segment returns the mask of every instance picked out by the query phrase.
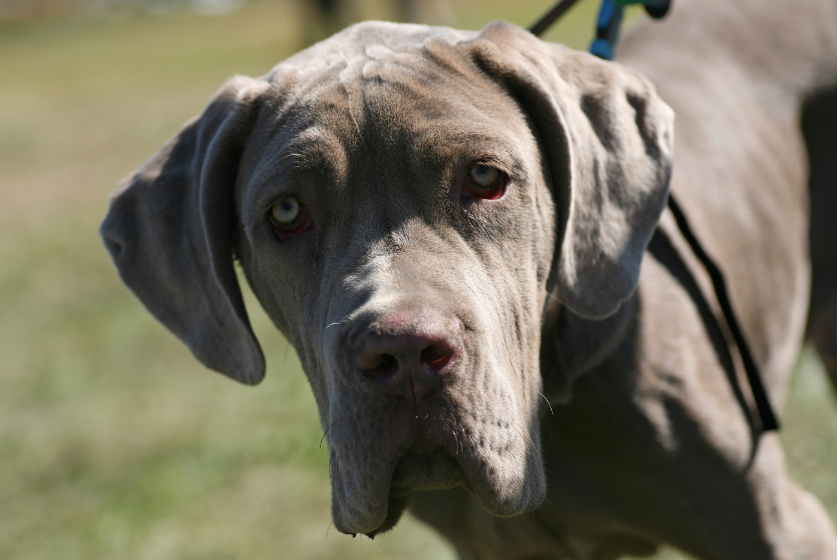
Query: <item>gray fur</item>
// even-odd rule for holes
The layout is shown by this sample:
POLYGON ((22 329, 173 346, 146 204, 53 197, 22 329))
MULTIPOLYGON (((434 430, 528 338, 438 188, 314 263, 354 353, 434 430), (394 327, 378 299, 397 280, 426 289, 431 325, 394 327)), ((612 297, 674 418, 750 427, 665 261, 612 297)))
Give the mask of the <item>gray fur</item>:
MULTIPOLYGON (((236 78, 224 86, 201 117, 189 124, 116 193, 101 232, 123 279, 155 316, 183 340, 204 364, 244 383, 258 383, 264 373, 263 355, 251 331, 233 271, 234 253, 262 305, 298 352, 314 392, 330 449, 334 523, 340 531, 373 535, 392 528, 407 506, 453 541, 463 558, 614 558, 623 553, 650 553, 663 541, 703 558, 828 558, 834 555, 834 535, 824 511, 787 477, 776 435, 766 435, 758 446, 742 416, 749 400, 734 394, 726 377, 743 375, 726 357, 727 334, 718 325, 705 278, 667 215, 661 220, 677 146, 673 185, 699 235, 729 276, 735 303, 778 405, 806 323, 808 282, 806 166, 797 117, 807 95, 836 81, 825 45, 833 30, 801 39, 777 33, 776 41, 790 41, 784 56, 766 57, 767 46, 736 49, 726 33, 698 55, 706 37, 686 31, 723 20, 737 28, 756 6, 715 2, 708 23, 694 13, 702 5, 683 0, 669 23, 644 26, 625 40, 620 65, 539 41, 511 24, 493 23, 480 32, 380 23, 359 24, 286 60, 261 79, 236 78), (359 351, 374 338, 406 338, 431 330, 458 342, 435 390, 414 402, 383 393, 359 365, 359 351), (464 202, 459 193, 467 164, 489 160, 512 178, 503 199, 464 202), (272 203, 293 193, 311 210, 315 227, 280 243, 267 219, 272 203), (649 81, 628 67, 638 67, 657 84, 659 96, 649 81), (547 415, 543 393, 555 404, 547 415)), ((759 23, 797 28, 805 10, 759 23)), ((828 28, 828 16, 818 13, 811 24, 828 28)))

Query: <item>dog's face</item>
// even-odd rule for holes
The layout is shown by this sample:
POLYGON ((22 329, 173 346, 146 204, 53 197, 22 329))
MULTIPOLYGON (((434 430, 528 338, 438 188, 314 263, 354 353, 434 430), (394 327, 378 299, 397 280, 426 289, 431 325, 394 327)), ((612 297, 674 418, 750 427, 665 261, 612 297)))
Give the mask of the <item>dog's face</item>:
POLYGON ((287 60, 262 79, 235 78, 224 87, 201 117, 190 124, 116 193, 102 233, 123 278, 157 318, 180 336, 203 363, 245 383, 259 382, 265 369, 262 354, 249 326, 231 262, 234 252, 260 302, 297 350, 314 392, 330 449, 334 524, 342 532, 374 534, 392 528, 417 491, 464 486, 494 515, 512 515, 538 507, 545 494, 538 422, 541 382, 539 351, 549 293, 575 312, 592 318, 610 315, 635 289, 641 256, 664 203, 670 170, 670 113, 644 80, 612 65, 541 42, 515 27, 498 23, 478 34, 414 26, 364 23, 287 60))
POLYGON ((335 526, 347 532, 372 533, 391 526, 417 490, 440 489, 462 484, 472 488, 491 512, 507 515, 536 507, 544 495, 536 416, 540 380, 538 364, 541 317, 553 247, 554 213, 538 145, 518 104, 488 77, 466 66, 449 43, 403 52, 355 41, 355 49, 314 72, 280 79, 293 90, 269 111, 272 118, 258 118, 244 152, 236 197, 242 229, 237 248, 245 272, 260 301, 298 351, 315 393, 330 446, 335 526))

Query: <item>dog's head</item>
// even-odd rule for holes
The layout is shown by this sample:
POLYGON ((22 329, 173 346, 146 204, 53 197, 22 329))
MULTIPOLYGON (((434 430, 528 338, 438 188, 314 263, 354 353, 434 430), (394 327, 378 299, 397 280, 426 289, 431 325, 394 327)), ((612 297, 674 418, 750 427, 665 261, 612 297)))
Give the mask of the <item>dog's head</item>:
POLYGON ((417 491, 464 486, 494 515, 512 515, 538 507, 545 494, 538 421, 541 398, 540 339, 549 300, 555 298, 574 313, 590 318, 608 317, 636 288, 641 258, 666 200, 671 161, 671 112, 643 78, 616 65, 540 41, 514 25, 492 24, 479 33, 372 22, 355 26, 287 60, 261 79, 233 78, 206 108, 116 192, 101 232, 123 279, 155 316, 183 340, 202 363, 243 383, 257 384, 264 376, 264 358, 248 322, 233 264, 236 256, 261 304, 296 349, 313 388, 330 451, 334 522, 340 532, 373 534, 392 528, 417 491))

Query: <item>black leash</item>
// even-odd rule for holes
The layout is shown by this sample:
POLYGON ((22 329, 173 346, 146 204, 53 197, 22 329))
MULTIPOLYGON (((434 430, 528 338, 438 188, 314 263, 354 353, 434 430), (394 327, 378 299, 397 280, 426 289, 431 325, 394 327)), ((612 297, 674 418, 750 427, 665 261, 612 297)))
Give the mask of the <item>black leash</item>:
POLYGON ((668 207, 674 217, 680 231, 697 257, 705 268, 713 284, 716 295, 727 324, 738 348, 754 399, 761 422, 761 426, 754 426, 757 433, 779 430, 780 424, 770 402, 757 364, 731 305, 724 277, 720 269, 706 252, 694 234, 681 208, 671 192, 669 194, 668 207))
MULTIPOLYGON (((685 215, 673 194, 669 193, 668 206, 681 233, 698 259, 705 268, 713 284, 714 290, 728 327, 738 348, 754 399, 761 425, 756 426, 753 418, 747 412, 747 420, 757 434, 780 429, 780 424, 768 397, 757 363, 732 308, 725 280, 720 268, 706 252, 691 228, 685 215)), ((603 0, 596 24, 596 36, 591 45, 589 52, 604 59, 612 60, 614 47, 617 40, 623 13, 623 6, 642 3, 649 15, 657 19, 666 16, 671 0, 603 0)), ((579 0, 561 0, 528 29, 535 35, 539 36, 579 0)))
POLYGON ((528 29, 534 35, 539 36, 545 31, 569 9, 575 5, 579 0, 561 0, 528 29))

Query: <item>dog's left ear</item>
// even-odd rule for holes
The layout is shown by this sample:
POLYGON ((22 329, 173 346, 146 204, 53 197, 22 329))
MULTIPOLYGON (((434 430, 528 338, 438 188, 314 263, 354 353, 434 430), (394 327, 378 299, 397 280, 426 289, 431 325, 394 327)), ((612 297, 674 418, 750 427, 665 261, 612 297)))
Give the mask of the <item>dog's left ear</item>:
POLYGON ((259 101, 269 86, 269 82, 239 76, 229 80, 214 97, 202 115, 190 122, 131 177, 121 184, 113 194, 108 214, 100 231, 122 279, 154 316, 182 340, 204 365, 243 383, 256 384, 263 379, 265 367, 264 356, 250 325, 233 264, 232 233, 235 227, 233 195, 242 151, 260 107, 259 101))
POLYGON ((497 22, 486 27, 476 38, 459 44, 483 71, 501 84, 521 105, 531 121, 546 156, 556 208, 558 249, 555 257, 561 299, 575 314, 594 319, 610 316, 633 293, 638 282, 642 257, 667 200, 673 157, 672 139, 673 113, 645 78, 618 65, 557 45, 542 42, 527 31, 507 23, 497 22))

